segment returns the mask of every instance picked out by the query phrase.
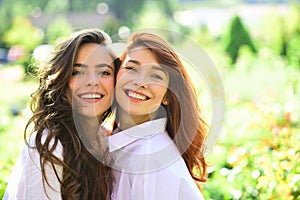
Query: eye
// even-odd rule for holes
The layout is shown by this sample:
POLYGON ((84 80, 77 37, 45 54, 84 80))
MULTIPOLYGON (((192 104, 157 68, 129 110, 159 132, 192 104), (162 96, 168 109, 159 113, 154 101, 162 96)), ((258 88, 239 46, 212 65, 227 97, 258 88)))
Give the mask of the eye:
POLYGON ((152 77, 159 80, 164 80, 164 79, 161 75, 157 74, 152 74, 151 77, 152 77))
POLYGON ((137 69, 135 67, 131 66, 125 66, 124 69, 131 71, 137 71, 137 69))
POLYGON ((99 74, 107 76, 111 75, 111 72, 108 70, 102 70, 104 71, 100 71, 99 74))
POLYGON ((75 76, 83 74, 83 72, 79 70, 73 70, 72 75, 73 76, 75 76))

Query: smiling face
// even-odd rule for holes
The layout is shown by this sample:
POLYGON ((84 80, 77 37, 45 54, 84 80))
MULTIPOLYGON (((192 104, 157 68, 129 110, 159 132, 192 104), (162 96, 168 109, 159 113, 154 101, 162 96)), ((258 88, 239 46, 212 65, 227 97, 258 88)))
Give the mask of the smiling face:
POLYGON ((69 82, 69 86, 72 92, 72 105, 76 105, 76 110, 82 115, 86 117, 96 117, 101 118, 104 112, 109 109, 111 105, 113 96, 114 88, 114 70, 115 70, 112 57, 110 56, 105 48, 99 44, 89 43, 90 44, 85 44, 80 47, 74 61, 73 71, 71 80, 69 82))
POLYGON ((169 80, 168 75, 159 64, 156 59, 154 55, 147 49, 142 47, 138 47, 129 51, 125 58, 117 76, 116 91, 116 99, 119 106, 119 113, 128 113, 133 118, 136 123, 141 123, 150 120, 151 117, 155 117, 160 106, 166 94, 168 86, 169 80))

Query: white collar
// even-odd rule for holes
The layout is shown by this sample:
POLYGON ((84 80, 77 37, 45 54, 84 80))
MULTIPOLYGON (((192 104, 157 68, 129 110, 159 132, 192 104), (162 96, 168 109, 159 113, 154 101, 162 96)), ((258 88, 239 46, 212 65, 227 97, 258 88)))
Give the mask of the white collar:
POLYGON ((166 128, 167 119, 165 118, 161 118, 159 119, 153 120, 134 126, 130 128, 114 134, 108 137, 109 149, 110 152, 112 152, 122 148, 139 139, 144 138, 150 137, 157 134, 164 132, 166 128))

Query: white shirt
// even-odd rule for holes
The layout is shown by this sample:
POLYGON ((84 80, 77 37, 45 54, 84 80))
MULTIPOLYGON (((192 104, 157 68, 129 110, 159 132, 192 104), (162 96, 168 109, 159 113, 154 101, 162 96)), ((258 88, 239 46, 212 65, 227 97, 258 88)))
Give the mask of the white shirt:
MULTIPOLYGON (((54 172, 53 168, 50 164, 46 164, 45 168, 45 172, 47 176, 49 182, 52 188, 49 187, 47 183, 44 183, 46 191, 44 190, 41 170, 40 161, 40 155, 36 149, 31 149, 25 144, 21 153, 15 165, 13 170, 4 195, 3 200, 49 200, 47 199, 56 200, 61 200, 60 184, 54 172)), ((62 159, 62 146, 60 142, 59 142, 54 152, 55 155, 61 159, 62 159)), ((30 146, 35 146, 35 134, 30 137, 29 142, 30 146)), ((60 177, 62 176, 62 167, 54 166, 57 170, 60 177)), ((42 141, 45 141, 47 135, 47 131, 44 131, 42 141)))
POLYGON ((185 163, 172 140, 168 135, 166 131, 166 118, 162 118, 144 123, 112 135, 108 137, 109 147, 110 152, 114 161, 113 168, 114 181, 112 191, 112 199, 117 200, 200 200, 204 199, 201 193, 189 172, 185 163))

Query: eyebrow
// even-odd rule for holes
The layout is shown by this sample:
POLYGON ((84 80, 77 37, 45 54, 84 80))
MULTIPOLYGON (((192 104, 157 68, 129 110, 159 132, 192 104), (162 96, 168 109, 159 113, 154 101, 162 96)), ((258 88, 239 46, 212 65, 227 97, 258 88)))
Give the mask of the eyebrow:
POLYGON ((141 63, 140 62, 136 60, 131 59, 126 62, 128 62, 135 63, 133 64, 141 65, 141 63))
MULTIPOLYGON (((166 74, 167 74, 165 70, 164 70, 159 66, 153 65, 152 68, 153 69, 161 71, 165 73, 166 74)), ((129 59, 131 60, 126 61, 128 62, 135 63, 133 64, 142 65, 140 64, 142 63, 137 60, 129 59)))
MULTIPOLYGON (((108 64, 102 63, 100 64, 98 64, 94 67, 99 68, 104 68, 105 67, 106 68, 107 67, 114 71, 113 67, 108 64)), ((74 63, 74 66, 72 67, 78 67, 87 68, 88 66, 88 65, 81 63, 74 63)))
POLYGON ((152 66, 152 70, 153 69, 161 71, 166 75, 168 75, 166 71, 160 67, 158 66, 154 66, 156 65, 152 66))

